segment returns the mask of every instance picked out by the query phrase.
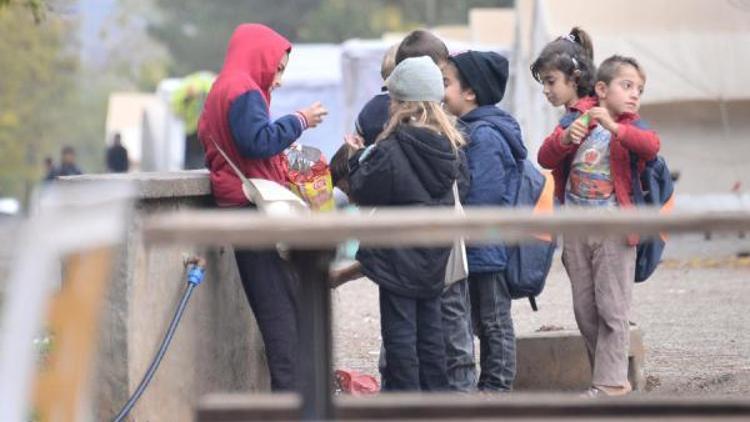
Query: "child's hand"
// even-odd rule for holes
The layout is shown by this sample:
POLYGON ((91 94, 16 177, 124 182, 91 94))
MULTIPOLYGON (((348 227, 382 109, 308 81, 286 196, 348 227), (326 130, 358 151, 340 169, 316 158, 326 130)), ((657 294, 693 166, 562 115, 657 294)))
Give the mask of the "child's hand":
POLYGON ((347 267, 339 269, 331 269, 329 272, 329 287, 334 289, 347 282, 355 280, 364 276, 361 271, 361 264, 355 262, 347 267))
POLYGON ((592 107, 588 112, 591 117, 597 121, 606 129, 614 134, 616 134, 618 130, 619 126, 612 117, 607 109, 603 107, 592 107))
POLYGON ((328 114, 328 111, 324 108, 320 102, 315 102, 310 106, 306 108, 298 111, 303 114, 307 122, 309 128, 313 128, 322 122, 324 117, 328 114))
POLYGON ((588 119, 583 118, 583 116, 574 121, 568 128, 565 133, 562 140, 563 144, 567 145, 572 143, 578 145, 585 138, 588 133, 588 119))
POLYGON ((364 139, 356 133, 354 134, 345 135, 344 138, 345 143, 349 145, 354 151, 361 149, 365 147, 364 143, 364 139))

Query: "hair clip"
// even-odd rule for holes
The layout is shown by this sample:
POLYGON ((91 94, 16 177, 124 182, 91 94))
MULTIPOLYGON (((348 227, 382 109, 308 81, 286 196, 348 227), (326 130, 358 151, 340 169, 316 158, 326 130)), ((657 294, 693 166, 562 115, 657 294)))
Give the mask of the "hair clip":
POLYGON ((569 34, 564 35, 559 38, 564 39, 573 43, 577 43, 573 34, 567 33, 569 34))
POLYGON ((571 57, 571 59, 575 69, 579 69, 579 65, 578 61, 575 57, 571 57))

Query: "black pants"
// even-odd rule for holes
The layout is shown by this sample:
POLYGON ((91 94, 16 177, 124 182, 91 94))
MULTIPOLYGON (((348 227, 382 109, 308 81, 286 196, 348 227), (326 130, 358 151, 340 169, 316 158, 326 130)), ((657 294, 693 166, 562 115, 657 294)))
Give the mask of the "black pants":
POLYGON ((429 299, 417 299, 401 296, 380 288, 381 331, 386 354, 386 377, 388 382, 385 388, 391 391, 439 391, 448 389, 445 348, 442 326, 441 296, 429 299))
POLYGON ((262 251, 246 250, 236 250, 235 254, 244 290, 261 332, 265 347, 265 351, 271 378, 271 387, 273 391, 290 391, 297 389, 298 369, 298 312, 299 278, 289 265, 283 261, 275 250, 262 251))

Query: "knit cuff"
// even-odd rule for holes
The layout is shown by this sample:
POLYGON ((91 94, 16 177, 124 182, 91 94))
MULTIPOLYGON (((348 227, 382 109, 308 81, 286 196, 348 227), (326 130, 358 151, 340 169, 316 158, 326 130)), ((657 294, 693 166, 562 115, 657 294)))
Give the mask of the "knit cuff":
POLYGON ((303 131, 309 128, 309 124, 306 117, 305 116, 302 112, 297 111, 296 113, 295 111, 295 115, 298 119, 303 131))

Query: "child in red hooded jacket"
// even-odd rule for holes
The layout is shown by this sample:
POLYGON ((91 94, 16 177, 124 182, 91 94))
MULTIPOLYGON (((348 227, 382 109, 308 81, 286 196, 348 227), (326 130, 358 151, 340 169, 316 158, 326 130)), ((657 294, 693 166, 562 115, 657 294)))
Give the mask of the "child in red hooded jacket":
MULTIPOLYGON (((268 27, 257 24, 242 24, 236 28, 229 42, 224 65, 208 95, 199 121, 198 134, 206 152, 206 165, 209 169, 213 195, 219 207, 237 207, 248 206, 248 201, 242 191, 240 180, 217 149, 216 142, 248 178, 262 178, 287 186, 287 162, 283 151, 299 138, 304 130, 318 125, 327 112, 319 103, 271 122, 269 115, 271 92, 279 86, 291 52, 291 43, 268 27)), ((271 386, 273 391, 294 390, 297 386, 297 303, 298 277, 280 257, 275 250, 269 251, 236 250, 235 254, 243 287, 263 337, 271 379, 271 386)))

